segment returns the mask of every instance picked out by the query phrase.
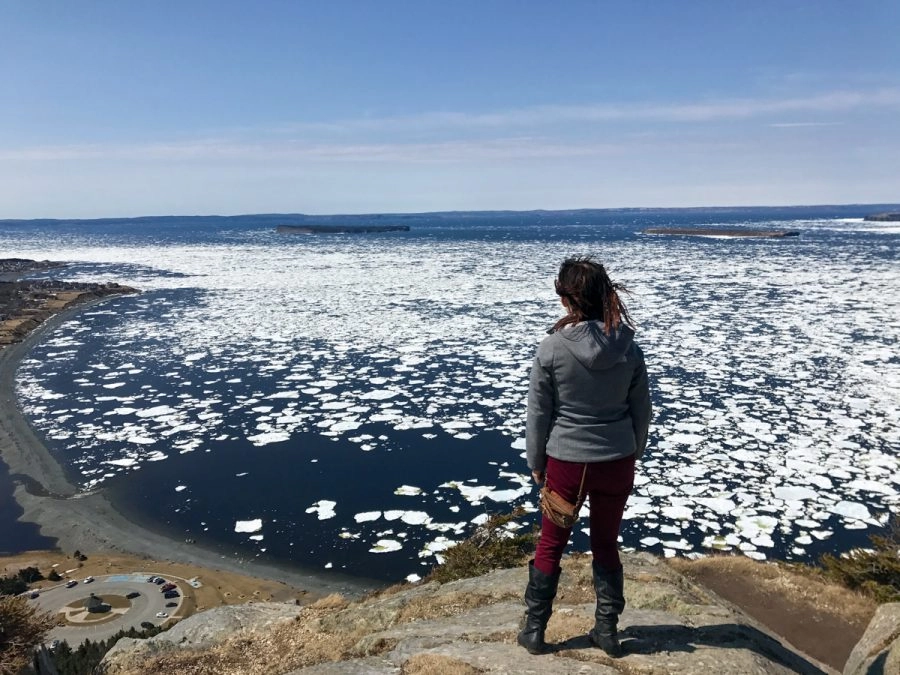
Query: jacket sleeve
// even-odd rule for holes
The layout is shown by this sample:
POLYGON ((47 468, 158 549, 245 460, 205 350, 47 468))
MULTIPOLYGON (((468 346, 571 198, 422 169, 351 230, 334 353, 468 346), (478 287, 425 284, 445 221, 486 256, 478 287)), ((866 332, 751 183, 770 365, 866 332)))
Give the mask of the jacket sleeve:
POLYGON ((554 407, 554 389, 552 373, 552 353, 547 364, 548 350, 544 344, 539 347, 532 365, 527 405, 526 428, 526 450, 527 464, 532 471, 544 471, 546 464, 546 445, 552 422, 554 407))
POLYGON ((639 460, 642 456, 647 444, 651 411, 651 404, 648 377, 643 353, 638 346, 634 344, 637 356, 637 364, 632 376, 628 394, 628 405, 634 431, 636 447, 635 456, 639 460))

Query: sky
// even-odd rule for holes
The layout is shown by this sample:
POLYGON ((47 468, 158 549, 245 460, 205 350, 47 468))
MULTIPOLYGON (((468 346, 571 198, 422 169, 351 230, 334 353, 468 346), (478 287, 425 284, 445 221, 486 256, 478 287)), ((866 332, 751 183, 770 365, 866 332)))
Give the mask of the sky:
POLYGON ((742 2, 471 0, 246 0, 106 0, 3 0, 0 4, 0 218, 79 218, 177 214, 426 212, 440 210, 541 209, 869 203, 900 202, 900 5, 896 0, 742 2))

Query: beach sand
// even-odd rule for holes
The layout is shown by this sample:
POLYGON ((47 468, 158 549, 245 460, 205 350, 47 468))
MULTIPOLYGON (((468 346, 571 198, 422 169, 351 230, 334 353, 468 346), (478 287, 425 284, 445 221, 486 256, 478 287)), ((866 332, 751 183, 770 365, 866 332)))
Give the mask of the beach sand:
POLYGON ((58 548, 69 555, 77 549, 93 558, 131 556, 149 561, 189 565, 207 573, 221 571, 288 584, 297 590, 317 594, 341 593, 346 596, 357 596, 375 587, 375 582, 267 564, 258 560, 229 556, 188 543, 175 540, 129 521, 116 510, 100 490, 90 493, 81 493, 23 417, 15 396, 15 372, 20 361, 43 335, 78 312, 98 303, 93 302, 65 310, 44 323, 20 343, 9 345, 0 352, 0 453, 16 483, 14 497, 24 511, 19 520, 38 524, 42 535, 56 539, 58 548))

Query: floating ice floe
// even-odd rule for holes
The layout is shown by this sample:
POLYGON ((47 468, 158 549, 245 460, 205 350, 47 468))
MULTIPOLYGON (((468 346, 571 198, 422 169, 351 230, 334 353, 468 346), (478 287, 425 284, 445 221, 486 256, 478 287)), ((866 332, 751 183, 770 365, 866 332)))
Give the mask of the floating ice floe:
POLYGON ((397 396, 400 392, 384 389, 379 390, 374 390, 365 392, 359 396, 360 399, 367 400, 385 400, 393 398, 397 396))
POLYGON ((783 487, 776 487, 773 491, 773 497, 787 501, 814 499, 818 498, 818 493, 813 489, 801 486, 787 486, 783 487))
POLYGON ((359 523, 366 522, 370 522, 378 519, 382 515, 382 511, 374 511, 372 512, 364 512, 355 514, 354 518, 355 522, 359 523))
POLYGON ((336 513, 335 509, 336 503, 335 501, 325 500, 321 500, 316 502, 310 507, 305 510, 306 513, 317 513, 319 520, 326 520, 335 517, 336 513))
POLYGON ((263 446, 269 444, 283 442, 290 440, 290 433, 282 431, 270 431, 246 437, 254 446, 263 446))
POLYGON ((106 462, 103 463, 107 464, 126 467, 130 466, 134 466, 139 463, 137 459, 129 457, 125 458, 104 461, 106 462))
POLYGON ((373 547, 369 549, 369 553, 384 553, 398 551, 402 549, 402 545, 399 541, 387 539, 382 539, 377 541, 373 547))
POLYGON ((828 510, 845 518, 857 520, 869 520, 871 517, 869 510, 865 505, 859 503, 842 500, 828 510))
POLYGON ((135 416, 142 418, 153 418, 175 414, 179 411, 167 405, 163 405, 137 411, 135 416))
POLYGON ((252 533, 257 532, 262 529, 262 519, 251 519, 253 520, 240 521, 236 521, 234 529, 235 533, 252 533))

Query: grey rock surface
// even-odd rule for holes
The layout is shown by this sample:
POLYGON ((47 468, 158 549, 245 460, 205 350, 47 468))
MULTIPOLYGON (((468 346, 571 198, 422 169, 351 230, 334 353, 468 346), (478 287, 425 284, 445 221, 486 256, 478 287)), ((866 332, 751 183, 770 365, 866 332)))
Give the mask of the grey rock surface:
POLYGON ((123 638, 118 641, 106 655, 101 665, 108 672, 127 671, 143 660, 160 653, 180 648, 203 649, 215 645, 240 632, 261 630, 273 622, 295 618, 299 613, 299 609, 295 604, 277 603, 252 603, 241 605, 233 605, 214 608, 192 616, 176 624, 171 629, 152 637, 144 639, 123 638))
MULTIPOLYGON (((525 568, 495 571, 478 578, 413 586, 308 614, 296 624, 298 633, 291 633, 292 647, 278 648, 286 658, 270 665, 258 661, 247 665, 245 672, 288 673, 295 675, 438 672, 477 673, 629 674, 718 673, 725 675, 834 673, 801 653, 729 604, 682 576, 662 561, 643 553, 625 557, 627 606, 618 626, 627 655, 615 661, 590 645, 585 635, 593 623, 594 602, 589 558, 567 558, 552 618, 546 630, 552 653, 534 657, 516 645, 515 638, 523 613, 522 595, 527 574, 525 568), (337 661, 301 660, 296 654, 312 636, 346 636, 337 661), (419 671, 424 662, 431 670, 419 671)), ((215 609, 190 617, 173 630, 149 640, 120 643, 103 661, 108 674, 139 672, 133 665, 163 649, 206 648, 239 633, 246 639, 271 639, 272 631, 260 632, 268 623, 291 618, 302 611, 298 607, 265 603, 215 609)), ((294 624, 281 624, 283 628, 294 632, 294 624)))
POLYGON ((851 653, 843 671, 843 675, 900 675, 900 603, 888 603, 880 606, 870 622, 865 633, 851 653))

